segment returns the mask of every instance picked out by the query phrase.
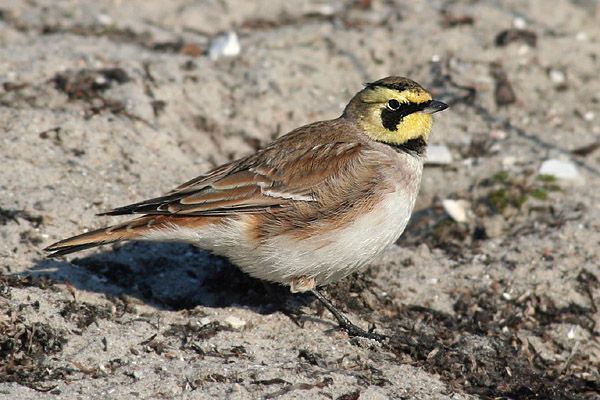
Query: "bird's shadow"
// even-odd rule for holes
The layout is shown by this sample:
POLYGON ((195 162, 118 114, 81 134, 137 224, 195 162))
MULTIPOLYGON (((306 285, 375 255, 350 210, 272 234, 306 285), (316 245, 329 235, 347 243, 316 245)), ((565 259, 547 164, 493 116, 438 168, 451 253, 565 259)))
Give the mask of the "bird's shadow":
MULTIPOLYGON (((61 258, 39 258, 26 273, 34 278, 44 277, 56 282, 67 282, 77 290, 100 293, 110 297, 132 297, 159 309, 172 310, 192 309, 197 306, 214 307, 238 307, 250 309, 257 313, 266 314, 282 311, 297 322, 301 307, 314 301, 313 295, 305 294, 292 294, 287 287, 262 281, 249 276, 225 259, 191 245, 182 243, 133 241, 99 248, 61 258)), ((426 216, 427 210, 415 213, 402 241, 410 241, 411 231, 418 232, 419 215, 426 216)))
POLYGON ((309 300, 308 295, 293 295, 283 286, 264 282, 250 277, 226 260, 190 245, 174 243, 129 242, 122 245, 116 245, 111 248, 105 247, 99 253, 97 249, 84 257, 71 256, 68 261, 64 259, 38 259, 27 274, 34 276, 43 276, 55 281, 62 282, 66 281, 79 290, 101 293, 113 297, 130 296, 161 309, 177 310, 191 309, 197 306, 216 307, 244 307, 262 314, 269 314, 277 311, 294 312, 309 300))

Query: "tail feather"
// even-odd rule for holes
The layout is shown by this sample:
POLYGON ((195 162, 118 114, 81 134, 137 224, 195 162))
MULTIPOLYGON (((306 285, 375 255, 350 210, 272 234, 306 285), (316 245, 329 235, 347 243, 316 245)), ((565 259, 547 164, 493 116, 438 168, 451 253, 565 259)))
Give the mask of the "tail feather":
POLYGON ((48 251, 52 251, 52 253, 48 254, 47 257, 54 258, 88 249, 96 247, 106 243, 95 242, 79 245, 72 245, 61 248, 57 250, 50 247, 43 250, 48 251))
POLYGON ((169 228, 176 226, 198 229, 209 224, 217 223, 222 219, 212 216, 208 217, 188 216, 182 216, 146 215, 117 225, 92 231, 59 241, 51 245, 43 250, 51 252, 47 257, 56 257, 107 244, 125 240, 131 240, 142 239, 151 231, 169 228))
POLYGON ((43 250, 50 252, 47 257, 56 257, 107 244, 125 240, 135 239, 141 237, 141 234, 150 227, 155 225, 156 218, 145 216, 127 222, 109 227, 99 229, 62 240, 51 245, 43 250))

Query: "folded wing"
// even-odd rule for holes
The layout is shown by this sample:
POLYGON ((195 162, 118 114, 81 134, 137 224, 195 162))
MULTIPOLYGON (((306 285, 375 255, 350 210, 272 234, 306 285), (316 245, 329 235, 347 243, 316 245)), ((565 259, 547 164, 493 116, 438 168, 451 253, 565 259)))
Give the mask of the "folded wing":
POLYGON ((269 154, 269 148, 257 155, 228 164, 183 184, 166 195, 111 210, 99 215, 118 215, 133 214, 187 216, 224 216, 242 213, 254 213, 276 208, 286 207, 292 202, 312 202, 317 201, 315 188, 334 176, 340 169, 340 164, 346 164, 357 155, 362 144, 341 142, 318 145, 306 150, 293 150, 284 157, 274 154, 269 154))

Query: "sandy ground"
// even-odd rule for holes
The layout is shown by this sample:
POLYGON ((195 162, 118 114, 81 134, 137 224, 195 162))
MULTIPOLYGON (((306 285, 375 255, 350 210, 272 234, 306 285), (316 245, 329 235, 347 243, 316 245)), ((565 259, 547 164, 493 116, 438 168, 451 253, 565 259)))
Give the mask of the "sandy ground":
POLYGON ((600 8, 595 1, 451 1, 280 1, 104 1, 3 0, 0 9, 0 399, 234 398, 335 399, 600 398, 599 283, 600 205, 600 80, 600 8), (427 167, 415 215, 403 238, 364 272, 328 288, 327 293, 354 320, 391 336, 385 344, 348 337, 310 296, 292 296, 281 288, 252 280, 225 261, 187 245, 134 243, 98 249, 64 259, 46 260, 41 249, 54 241, 110 222, 93 214, 162 193, 216 165, 248 153, 293 128, 312 121, 336 117, 361 84, 389 75, 405 75, 417 80, 452 107, 436 117, 432 142, 450 148, 454 162, 427 167), (210 59, 207 49, 219 34, 235 30, 242 48, 238 56, 210 59), (580 174, 576 180, 552 179, 536 173, 545 159, 568 160, 580 174), (442 199, 466 200, 469 211, 466 222, 454 222, 444 211, 442 199))

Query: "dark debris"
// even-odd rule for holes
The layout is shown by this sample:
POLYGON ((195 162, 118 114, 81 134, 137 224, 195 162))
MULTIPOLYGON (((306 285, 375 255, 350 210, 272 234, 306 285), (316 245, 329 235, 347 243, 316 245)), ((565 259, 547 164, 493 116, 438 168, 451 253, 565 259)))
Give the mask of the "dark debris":
POLYGON ((475 21, 474 17, 472 15, 464 14, 455 14, 447 10, 442 10, 441 15, 442 19, 441 20, 441 26, 444 28, 451 28, 459 26, 468 25, 473 25, 475 21))
POLYGON ((496 46, 500 46, 500 47, 509 45, 510 43, 517 42, 524 43, 531 47, 536 47, 537 43, 537 35, 535 32, 528 30, 515 28, 511 28, 502 31, 496 36, 495 41, 496 46))
POLYGON ((19 219, 23 219, 30 223, 34 228, 38 228, 39 226, 43 224, 43 216, 35 215, 26 210, 14 209, 6 209, 0 207, 0 225, 5 225, 10 222, 19 223, 19 219))
POLYGON ((87 303, 72 301, 67 301, 62 309, 61 308, 60 314, 65 320, 74 322, 79 329, 83 329, 96 322, 100 319, 109 319, 113 316, 110 306, 101 306, 87 303))
POLYGON ((322 368, 326 368, 327 367, 327 363, 326 362, 321 354, 315 353, 307 349, 302 349, 300 350, 299 351, 298 358, 304 360, 310 364, 316 366, 318 366, 322 368))
MULTIPOLYGON (((399 314, 390 321, 395 326, 390 345, 398 355, 408 354, 421 366, 431 372, 442 376, 443 380, 470 393, 490 397, 562 399, 567 398, 592 398, 585 395, 600 391, 600 382, 597 377, 591 380, 561 370, 562 365, 554 361, 542 359, 532 348, 531 344, 522 342, 516 334, 522 324, 536 324, 535 319, 526 318, 527 301, 520 303, 502 301, 498 293, 482 291, 469 298, 462 297, 455 303, 456 317, 431 312, 425 308, 416 309, 408 307, 398 310, 399 314)), ((530 326, 540 336, 546 331, 543 326, 553 321, 561 321, 566 314, 585 320, 590 317, 590 311, 578 309, 576 313, 553 309, 540 315, 539 310, 533 315, 541 320, 539 326, 530 326)), ((593 373, 588 361, 581 358, 579 367, 593 373)))
MULTIPOLYGON (((500 292, 503 282, 470 292, 465 290, 459 294, 454 304, 455 315, 447 314, 423 306, 409 305, 399 307, 380 299, 366 301, 359 287, 360 280, 365 282, 363 290, 374 285, 361 275, 355 275, 350 280, 357 290, 329 290, 334 297, 359 315, 376 315, 383 318, 379 326, 392 331, 387 347, 397 356, 397 362, 409 362, 439 376, 457 390, 461 390, 486 398, 497 398, 592 399, 600 390, 600 376, 586 354, 575 354, 566 368, 563 361, 542 358, 531 343, 522 341, 516 333, 523 332, 540 337, 545 343, 549 340, 546 334, 551 324, 562 323, 577 324, 595 336, 600 336, 594 325, 594 309, 573 304, 563 307, 556 306, 550 298, 529 293, 507 299, 500 292)), ((556 350, 557 354, 564 350, 560 343, 549 342, 556 350)), ((595 281, 582 271, 580 281, 595 281)))
POLYGON ((500 63, 493 63, 491 66, 491 74, 494 79, 495 83, 494 95, 495 101, 497 106, 506 106, 514 103, 517 101, 515 93, 511 83, 503 67, 500 63))
POLYGON ((572 150, 571 153, 577 156, 584 157, 586 157, 590 155, 600 148, 600 141, 597 141, 578 147, 572 150))
POLYGON ((336 398, 338 399, 335 400, 358 400, 360 397, 360 391, 358 390, 352 392, 346 393, 336 398))
POLYGON ((227 326, 223 325, 216 321, 203 325, 196 324, 190 321, 186 324, 173 324, 164 332, 164 336, 174 336, 181 339, 181 347, 184 348, 194 346, 195 343, 207 340, 215 336, 222 331, 231 331, 232 329, 227 326))
POLYGON ((54 80, 55 87, 69 96, 70 99, 89 100, 100 97, 103 92, 115 85, 119 85, 128 82, 130 79, 126 71, 120 68, 107 68, 103 69, 85 69, 74 71, 68 71, 55 75, 54 80))
POLYGON ((65 369, 52 367, 48 363, 48 357, 53 354, 59 353, 67 342, 66 333, 53 328, 47 324, 38 322, 34 323, 28 321, 16 311, 10 310, 0 322, 0 372, 0 382, 15 382, 35 388, 37 383, 53 379, 63 378, 69 373, 65 369))
POLYGON ((104 92, 114 86, 123 84, 130 81, 130 78, 126 71, 120 68, 104 68, 100 69, 84 69, 64 72, 56 74, 52 80, 56 89, 66 94, 70 100, 80 100, 89 104, 84 115, 88 118, 106 111, 115 114, 122 114, 130 118, 149 124, 148 122, 138 117, 127 112, 125 104, 121 101, 105 97, 104 92))
POLYGON ((42 275, 41 276, 21 275, 7 275, 0 273, 0 295, 6 298, 10 298, 10 289, 15 288, 36 287, 42 289, 47 289, 54 286, 55 282, 47 277, 42 275))

